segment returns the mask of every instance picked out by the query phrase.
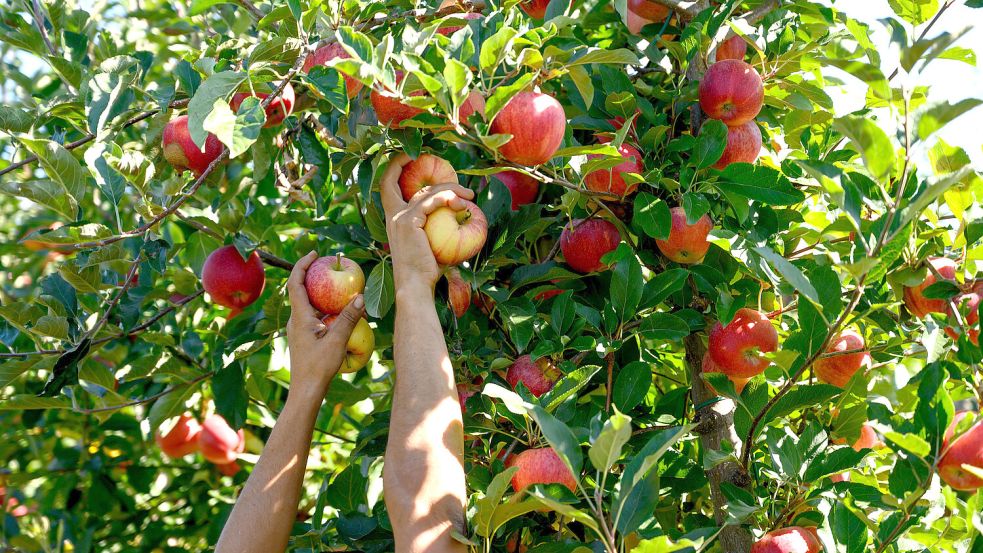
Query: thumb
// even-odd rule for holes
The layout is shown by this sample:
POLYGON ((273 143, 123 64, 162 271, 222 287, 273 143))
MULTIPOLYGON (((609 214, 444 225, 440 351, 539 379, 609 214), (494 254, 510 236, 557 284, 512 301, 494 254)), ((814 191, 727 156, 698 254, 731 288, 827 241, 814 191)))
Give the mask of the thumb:
POLYGON ((335 346, 344 348, 355 326, 364 315, 364 296, 360 294, 354 297, 340 314, 335 317, 328 323, 329 327, 326 336, 327 341, 331 347, 335 346))

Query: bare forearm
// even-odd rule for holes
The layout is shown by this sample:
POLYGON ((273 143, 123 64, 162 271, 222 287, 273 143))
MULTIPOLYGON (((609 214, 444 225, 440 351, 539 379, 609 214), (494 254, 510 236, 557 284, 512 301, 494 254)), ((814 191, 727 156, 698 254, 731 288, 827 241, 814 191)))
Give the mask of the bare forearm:
POLYGON ((285 551, 296 515, 314 426, 321 399, 299 396, 289 398, 279 417, 261 456, 249 478, 224 528, 216 548, 216 553, 267 553, 285 551))
POLYGON ((390 511, 399 552, 462 552, 464 547, 449 536, 452 529, 462 530, 466 497, 463 463, 463 430, 459 405, 457 401, 453 371, 433 302, 432 292, 427 289, 403 289, 397 292, 394 356, 396 367, 396 383, 385 469, 387 505, 390 511))

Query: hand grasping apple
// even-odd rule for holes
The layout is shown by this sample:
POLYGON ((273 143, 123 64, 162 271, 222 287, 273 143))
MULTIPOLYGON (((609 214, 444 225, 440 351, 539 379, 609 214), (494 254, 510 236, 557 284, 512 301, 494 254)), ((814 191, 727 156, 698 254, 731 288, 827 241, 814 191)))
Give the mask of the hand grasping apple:
POLYGON ((444 206, 457 211, 466 209, 474 195, 473 191, 454 183, 443 183, 421 189, 408 202, 403 199, 399 183, 399 179, 403 169, 412 159, 404 153, 400 153, 392 157, 380 183, 382 201, 386 216, 387 231, 393 256, 394 278, 397 291, 407 287, 426 285, 431 293, 441 273, 424 229, 428 216, 444 206))
POLYGON ((307 270, 317 258, 317 253, 311 252, 296 262, 287 283, 291 307, 291 315, 287 325, 287 334, 290 356, 292 390, 311 395, 319 400, 325 395, 329 384, 346 359, 348 342, 353 330, 364 314, 364 299, 360 293, 353 298, 330 326, 326 327, 311 305, 305 285, 307 270))

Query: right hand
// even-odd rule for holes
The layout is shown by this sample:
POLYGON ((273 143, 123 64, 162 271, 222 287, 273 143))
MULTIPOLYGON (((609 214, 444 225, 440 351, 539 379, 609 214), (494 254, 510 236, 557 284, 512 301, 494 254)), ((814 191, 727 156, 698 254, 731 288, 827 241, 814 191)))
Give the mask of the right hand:
POLYGON ((465 201, 474 198, 474 192, 456 183, 440 184, 424 188, 407 202, 403 200, 398 183, 403 167, 412 160, 406 153, 398 153, 391 158, 380 182, 382 201, 385 212, 388 238, 393 260, 395 286, 397 291, 413 286, 426 285, 431 294, 441 273, 423 228, 429 214, 441 207, 448 206, 452 209, 459 210, 465 208, 465 201))

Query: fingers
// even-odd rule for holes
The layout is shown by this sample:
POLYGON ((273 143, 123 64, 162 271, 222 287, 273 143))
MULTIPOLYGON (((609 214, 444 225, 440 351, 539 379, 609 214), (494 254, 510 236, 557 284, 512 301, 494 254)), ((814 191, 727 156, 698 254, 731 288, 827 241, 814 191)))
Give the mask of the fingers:
POLYGON ((328 327, 325 335, 326 339, 326 345, 333 350, 339 348, 344 350, 353 330, 357 323, 364 315, 364 297, 360 294, 354 298, 334 320, 328 327))
POLYGON ((406 203, 403 199, 398 184, 398 180, 402 172, 404 166, 412 160, 407 154, 400 152, 390 158, 389 163, 380 181, 380 189, 383 206, 387 218, 391 218, 405 207, 406 203))
POLYGON ((288 279, 287 286, 292 312, 300 316, 314 316, 314 310, 309 301, 305 285, 306 272, 310 266, 318 257, 316 252, 312 251, 296 262, 288 279))
POLYGON ((441 207, 447 206, 455 210, 463 209, 467 205, 466 201, 473 197, 473 191, 456 184, 436 185, 430 190, 413 198, 413 205, 410 207, 419 215, 425 217, 441 207))

